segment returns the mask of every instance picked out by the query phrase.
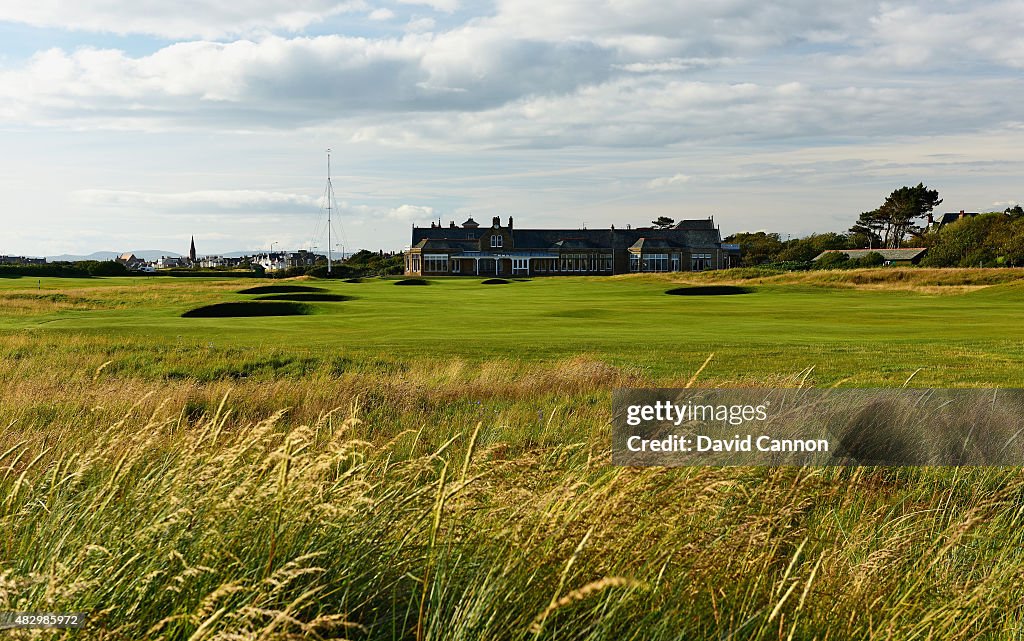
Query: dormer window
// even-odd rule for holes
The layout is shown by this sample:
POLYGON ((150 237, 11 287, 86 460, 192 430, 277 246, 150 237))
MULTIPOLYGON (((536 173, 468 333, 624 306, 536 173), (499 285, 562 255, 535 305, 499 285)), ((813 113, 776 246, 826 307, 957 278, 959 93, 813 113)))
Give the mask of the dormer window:
POLYGON ((500 235, 492 235, 490 238, 490 246, 493 248, 499 248, 503 247, 503 237, 500 235))

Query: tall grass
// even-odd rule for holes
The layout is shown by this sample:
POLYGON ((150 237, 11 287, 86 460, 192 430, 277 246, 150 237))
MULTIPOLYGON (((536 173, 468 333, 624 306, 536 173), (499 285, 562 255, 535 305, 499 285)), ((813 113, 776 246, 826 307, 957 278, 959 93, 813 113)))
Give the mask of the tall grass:
MULTIPOLYGON (((507 364, 449 364, 416 381, 400 372, 367 371, 306 381, 151 382, 120 378, 107 367, 71 375, 76 393, 59 392, 43 373, 3 397, 0 434, 0 610, 89 611, 88 627, 65 637, 96 639, 348 639, 1015 638, 1024 623, 1024 476, 1016 469, 622 469, 609 466, 608 390, 632 375, 582 358, 530 379, 507 373, 507 364)), ((13 638, 41 636, 24 630, 13 638)))
MULTIPOLYGON (((618 386, 769 385, 830 385, 809 362, 797 373, 739 375, 726 350, 674 350, 672 374, 655 378, 648 369, 593 354, 558 360, 447 357, 443 350, 413 360, 382 350, 344 353, 273 342, 253 345, 169 334, 148 335, 143 317, 132 332, 44 329, 20 324, 0 337, 0 610, 86 611, 91 615, 86 629, 75 631, 6 631, 9 637, 130 640, 346 639, 990 639, 1021 638, 1024 621, 1024 476, 1018 468, 791 469, 731 468, 627 469, 610 466, 610 392, 618 386)), ((158 283, 138 289, 103 280, 90 288, 8 292, 3 311, 48 319, 55 306, 167 305, 184 309, 233 296, 238 283, 158 283)), ((985 383, 987 372, 1009 379, 1019 346, 1007 339, 992 370, 970 370, 969 384, 985 383)), ((862 346, 834 345, 827 356, 850 367, 862 346)), ((943 362, 967 361, 970 346, 950 344, 943 362)), ((886 375, 902 384, 912 372, 897 362, 886 375)), ((761 357, 780 359, 781 348, 761 357)))

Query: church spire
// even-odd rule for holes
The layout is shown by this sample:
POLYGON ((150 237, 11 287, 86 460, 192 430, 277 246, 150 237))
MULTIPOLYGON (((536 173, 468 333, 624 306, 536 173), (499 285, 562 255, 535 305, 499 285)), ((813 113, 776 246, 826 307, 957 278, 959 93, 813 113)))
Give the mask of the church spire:
POLYGON ((197 258, 195 245, 194 240, 194 236, 192 236, 191 241, 189 255, 190 262, 194 264, 197 258))

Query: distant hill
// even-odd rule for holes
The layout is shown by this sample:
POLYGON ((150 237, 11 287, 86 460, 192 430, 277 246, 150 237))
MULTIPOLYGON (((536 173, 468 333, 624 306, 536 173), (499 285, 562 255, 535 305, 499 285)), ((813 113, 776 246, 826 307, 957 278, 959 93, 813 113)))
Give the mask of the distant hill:
POLYGON ((68 261, 70 262, 92 260, 101 261, 112 260, 124 253, 133 253, 137 257, 144 260, 156 260, 163 256, 172 257, 181 257, 182 254, 175 252, 163 250, 133 250, 128 252, 120 252, 104 251, 94 252, 88 255, 75 255, 65 254, 46 257, 49 262, 68 261))

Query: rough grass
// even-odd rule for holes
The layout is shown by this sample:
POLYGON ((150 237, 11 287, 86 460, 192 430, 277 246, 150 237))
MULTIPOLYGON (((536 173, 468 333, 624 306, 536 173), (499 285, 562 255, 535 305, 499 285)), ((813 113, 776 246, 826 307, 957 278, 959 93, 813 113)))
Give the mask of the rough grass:
MULTIPOLYGON (((1022 304, 1012 282, 958 297, 864 291, 818 284, 764 285, 757 295, 668 300, 666 276, 604 279, 535 280, 513 288, 482 288, 468 278, 413 294, 368 281, 338 316, 188 321, 176 317, 185 309, 235 295, 238 283, 96 280, 86 288, 48 280, 49 292, 99 301, 89 309, 53 311, 46 299, 28 314, 0 312, 0 610, 88 611, 89 627, 63 636, 78 639, 652 639, 1013 639, 1024 626, 1024 475, 1019 468, 909 469, 614 468, 610 464, 610 393, 616 387, 707 385, 823 386, 861 384, 1001 385, 1020 380, 1021 347, 1015 337, 1022 304), (449 326, 401 325, 402 313, 431 310, 422 300, 465 314, 449 326), (478 322, 469 312, 495 309, 515 312, 515 324, 494 313, 478 322)), ((61 638, 60 634, 9 631, 10 638, 61 638)), ((27 290, 3 282, 0 296, 27 290)))
POLYGON ((760 268, 741 268, 668 277, 673 281, 692 282, 748 283, 754 281, 763 284, 788 285, 812 285, 824 287, 910 291, 933 294, 938 293, 954 294, 994 285, 1024 282, 1024 268, 993 269, 989 268, 941 268, 885 267, 844 270, 818 270, 798 272, 784 272, 760 268))
POLYGON ((579 359, 531 375, 513 362, 435 364, 418 375, 373 371, 275 382, 159 382, 125 378, 110 366, 87 371, 69 360, 65 372, 36 371, 27 360, 4 374, 0 443, 0 610, 87 610, 92 618, 78 639, 300 638, 415 639, 825 638, 1011 638, 1024 622, 1019 588, 1024 557, 1024 477, 1017 469, 622 469, 609 466, 608 389, 644 382, 598 361, 579 359))

